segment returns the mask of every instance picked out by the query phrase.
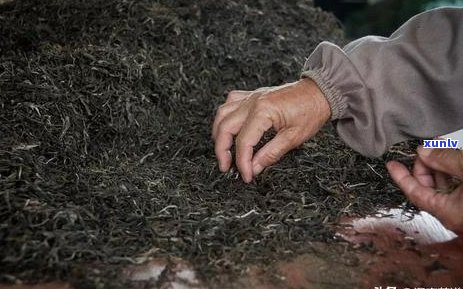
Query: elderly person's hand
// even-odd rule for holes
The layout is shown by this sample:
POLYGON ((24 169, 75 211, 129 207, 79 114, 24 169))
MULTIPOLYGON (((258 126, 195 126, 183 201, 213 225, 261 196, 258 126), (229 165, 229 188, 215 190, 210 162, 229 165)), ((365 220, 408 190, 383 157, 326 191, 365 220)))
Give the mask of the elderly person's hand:
POLYGON ((218 110, 213 124, 212 135, 215 142, 215 152, 219 163, 219 167, 222 172, 229 170, 232 162, 231 148, 236 135, 235 145, 236 151, 236 165, 244 181, 249 182, 266 167, 276 162, 286 153, 316 134, 319 130, 330 118, 330 108, 326 99, 316 84, 311 79, 303 79, 296 82, 275 87, 261 88, 254 91, 234 91, 230 92, 226 101, 218 110), (254 154, 254 147, 258 144, 264 133, 273 127, 277 133, 275 137, 254 154))
POLYGON ((427 149, 419 147, 412 174, 404 165, 392 160, 387 165, 388 170, 393 179, 413 204, 432 214, 442 222, 446 227, 459 235, 463 235, 463 183, 460 182, 463 180, 463 151, 450 149, 427 149))

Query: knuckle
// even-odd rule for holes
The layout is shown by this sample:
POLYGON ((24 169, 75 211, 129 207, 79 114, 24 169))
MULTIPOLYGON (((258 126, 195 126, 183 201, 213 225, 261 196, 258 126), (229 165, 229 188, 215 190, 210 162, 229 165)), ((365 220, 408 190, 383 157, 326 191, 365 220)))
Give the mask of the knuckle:
POLYGON ((283 153, 282 149, 280 148, 275 148, 270 151, 264 156, 264 161, 268 164, 272 164, 278 161, 281 157, 283 153))
POLYGON ((217 134, 218 136, 222 134, 223 132, 227 131, 229 125, 228 124, 227 120, 225 119, 223 120, 218 124, 217 129, 217 134))
POLYGON ((242 91, 237 90, 233 90, 228 93, 226 101, 228 102, 233 101, 236 99, 237 99, 242 95, 242 91))
POLYGON ((299 132, 295 132, 293 133, 287 134, 284 140, 286 145, 290 147, 296 146, 300 144, 301 142, 301 137, 299 137, 303 134, 299 132))
POLYGON ((286 131, 288 132, 281 136, 281 147, 288 151, 294 148, 303 143, 305 139, 304 136, 304 131, 303 131, 299 129, 291 129, 291 128, 286 131))
POLYGON ((260 110, 264 110, 268 109, 270 105, 270 101, 266 98, 262 96, 261 96, 257 98, 255 104, 255 109, 259 111, 260 110))
POLYGON ((270 117, 271 113, 271 103, 266 99, 258 99, 255 103, 253 108, 252 113, 255 117, 263 118, 267 118, 270 117))
POLYGON ((229 92, 227 96, 227 99, 230 99, 236 96, 239 92, 237 90, 233 90, 229 92))
POLYGON ((225 115, 227 111, 227 108, 225 104, 223 104, 219 106, 216 112, 216 116, 221 117, 225 115))

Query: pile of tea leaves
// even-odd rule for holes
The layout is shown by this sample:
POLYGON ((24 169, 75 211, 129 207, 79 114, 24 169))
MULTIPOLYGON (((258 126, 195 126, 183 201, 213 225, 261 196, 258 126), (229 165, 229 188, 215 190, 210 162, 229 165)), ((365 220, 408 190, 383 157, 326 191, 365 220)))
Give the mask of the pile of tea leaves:
POLYGON ((387 178, 383 160, 366 159, 345 146, 330 126, 304 145, 264 172, 252 184, 243 184, 235 169, 225 175, 218 171, 209 129, 216 109, 224 100, 227 92, 234 88, 249 89, 279 84, 298 79, 304 60, 319 42, 326 40, 343 43, 342 30, 333 16, 313 7, 310 1, 180 0, 18 0, 0 6, 0 282, 68 280, 77 288, 115 288, 121 278, 118 270, 144 257, 176 256, 191 261, 204 279, 213 278, 218 273, 241 274, 249 264, 265 263, 296 253, 306 243, 313 240, 331 242, 334 236, 332 225, 343 215, 371 213, 375 208, 400 204, 404 199, 387 178))

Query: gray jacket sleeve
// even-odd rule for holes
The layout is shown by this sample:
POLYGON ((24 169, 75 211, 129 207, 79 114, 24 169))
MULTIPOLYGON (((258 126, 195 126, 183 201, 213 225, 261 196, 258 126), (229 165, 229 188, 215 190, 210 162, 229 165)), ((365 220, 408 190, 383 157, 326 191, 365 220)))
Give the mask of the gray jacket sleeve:
POLYGON ((430 138, 463 128, 463 8, 441 8, 422 13, 412 18, 388 38, 372 36, 364 37, 350 43, 343 48, 328 42, 321 43, 307 59, 302 76, 312 78, 318 85, 330 104, 333 120, 337 120, 336 125, 339 135, 350 147, 366 156, 380 156, 393 144, 411 138, 430 138))

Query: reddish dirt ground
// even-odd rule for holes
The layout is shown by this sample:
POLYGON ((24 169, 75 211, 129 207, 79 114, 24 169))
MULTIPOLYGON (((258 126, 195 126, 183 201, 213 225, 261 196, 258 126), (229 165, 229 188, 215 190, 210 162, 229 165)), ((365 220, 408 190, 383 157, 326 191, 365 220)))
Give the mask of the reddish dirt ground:
MULTIPOLYGON (((332 244, 310 243, 310 251, 291 260, 276 262, 272 265, 264 267, 256 266, 250 267, 243 278, 231 281, 226 278, 219 278, 213 284, 205 285, 209 282, 201 282, 196 275, 191 264, 177 258, 152 260, 142 265, 137 265, 126 269, 125 274, 134 281, 154 279, 159 288, 193 289, 206 288, 246 288, 269 289, 292 288, 290 289, 346 288, 458 288, 463 286, 463 240, 444 228, 435 218, 423 212, 411 219, 401 210, 396 209, 383 212, 381 216, 344 220, 338 235, 355 246, 344 242, 332 244)), ((69 284, 54 282, 40 285, 0 285, 0 289, 71 289, 69 284)))

